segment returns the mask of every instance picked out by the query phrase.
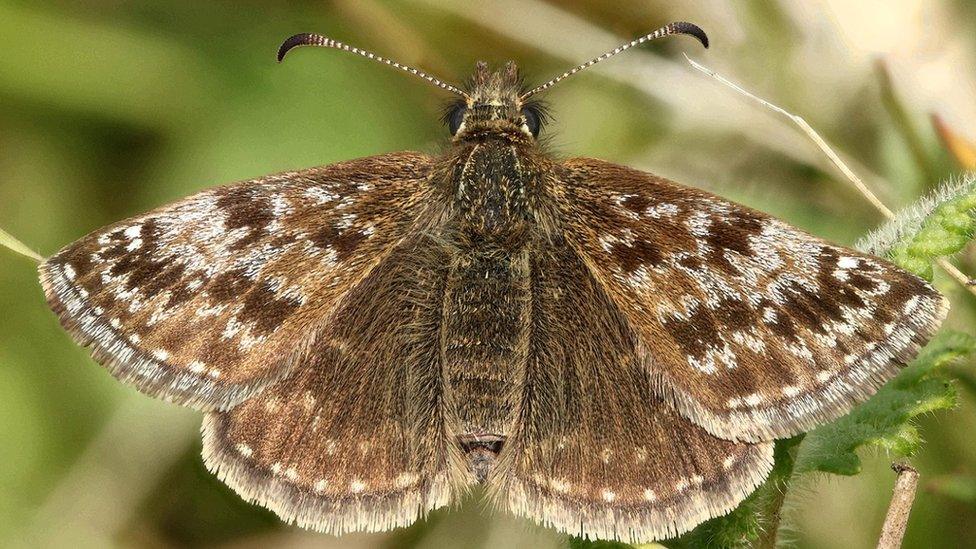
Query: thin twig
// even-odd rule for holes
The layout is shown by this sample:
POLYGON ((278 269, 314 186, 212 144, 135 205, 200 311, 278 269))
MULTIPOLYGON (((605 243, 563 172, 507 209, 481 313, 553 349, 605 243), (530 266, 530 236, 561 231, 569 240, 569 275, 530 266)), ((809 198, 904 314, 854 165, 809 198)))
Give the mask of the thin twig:
POLYGON ((915 499, 919 477, 917 470, 906 464, 894 463, 891 468, 898 474, 892 497, 884 523, 877 547, 881 549, 897 549, 901 547, 910 513, 915 499))
POLYGON ((743 95, 757 102, 763 106, 788 118, 800 127, 806 134, 828 158, 848 179, 869 202, 887 218, 893 218, 894 214, 864 183, 840 158, 829 145, 802 117, 795 115, 776 105, 759 97, 712 70, 702 65, 685 55, 689 63, 696 69, 706 74, 743 95))
POLYGON ((974 295, 976 295, 976 287, 971 283, 972 279, 961 271, 954 265, 944 258, 939 258, 936 262, 946 273, 974 295))
POLYGON ((24 244, 2 229, 0 229, 0 246, 6 247, 12 251, 33 260, 36 264, 42 262, 44 258, 24 244))
MULTIPOLYGON (((693 68, 709 76, 769 109, 791 120, 808 136, 827 157, 835 167, 839 169, 853 186, 887 219, 893 218, 894 214, 877 196, 847 165, 833 149, 802 117, 795 115, 776 105, 752 93, 721 75, 684 55, 693 68)), ((947 274, 973 295, 976 295, 976 288, 969 284, 970 277, 963 273, 945 258, 940 258, 935 261, 947 274)))

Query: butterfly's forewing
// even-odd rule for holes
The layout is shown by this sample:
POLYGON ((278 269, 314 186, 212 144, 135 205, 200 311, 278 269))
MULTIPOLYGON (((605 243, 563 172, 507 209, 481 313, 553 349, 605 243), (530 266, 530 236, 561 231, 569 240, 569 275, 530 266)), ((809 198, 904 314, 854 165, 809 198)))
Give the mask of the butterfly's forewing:
POLYGON ((637 341, 619 312, 576 253, 564 245, 554 244, 534 255, 532 299, 533 319, 530 356, 516 401, 517 425, 506 443, 496 475, 490 479, 497 496, 511 510, 574 535, 638 542, 672 537, 709 518, 729 512, 765 478, 772 465, 772 443, 738 443, 717 438, 678 414, 652 393, 649 377, 639 364, 636 353, 637 341))
POLYGON ((872 394, 933 335, 947 311, 947 302, 929 284, 885 261, 830 244, 761 213, 642 172, 591 159, 566 161, 562 177, 567 198, 567 233, 613 301, 621 308, 638 337, 645 366, 653 375, 655 394, 676 406, 681 413, 718 436, 748 440, 765 440, 790 436, 842 415, 872 394))
POLYGON ((285 520, 310 528, 335 534, 359 530, 376 531, 409 524, 429 510, 447 503, 454 483, 466 481, 448 412, 449 388, 444 384, 439 335, 447 260, 431 242, 401 244, 346 298, 327 331, 317 340, 309 357, 288 379, 227 412, 209 413, 204 421, 204 458, 207 466, 245 498, 272 509, 285 520))
POLYGON ((49 302, 68 331, 82 344, 91 346, 94 357, 116 376, 149 394, 203 409, 226 409, 285 376, 310 344, 317 327, 325 323, 339 299, 377 264, 414 221, 426 201, 423 195, 431 161, 426 155, 399 153, 362 159, 299 172, 286 173, 208 190, 173 204, 96 231, 61 250, 40 266, 41 280, 49 302))

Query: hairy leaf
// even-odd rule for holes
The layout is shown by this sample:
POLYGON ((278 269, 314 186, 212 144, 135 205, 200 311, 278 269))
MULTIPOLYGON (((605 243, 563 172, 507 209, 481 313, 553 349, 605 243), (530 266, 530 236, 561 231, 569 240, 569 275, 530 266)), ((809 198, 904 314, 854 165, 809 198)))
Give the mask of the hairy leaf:
POLYGON ((976 229, 976 176, 971 174, 958 181, 947 183, 938 190, 898 214, 894 219, 865 237, 856 245, 857 249, 876 255, 887 257, 900 266, 930 281, 933 276, 932 262, 940 257, 956 254, 971 240, 976 229))

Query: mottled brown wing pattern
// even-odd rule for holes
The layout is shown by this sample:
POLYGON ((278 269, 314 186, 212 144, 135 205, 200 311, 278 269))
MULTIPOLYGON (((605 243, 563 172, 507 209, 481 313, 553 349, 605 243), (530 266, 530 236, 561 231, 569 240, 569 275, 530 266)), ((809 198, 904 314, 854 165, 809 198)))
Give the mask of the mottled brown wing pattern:
POLYGON ((769 440, 793 435, 845 414, 853 405, 868 398, 933 335, 947 311, 947 301, 927 283, 881 259, 827 243, 764 214, 639 171, 592 159, 574 159, 563 164, 562 190, 567 196, 565 215, 567 236, 637 334, 642 360, 654 379, 651 392, 675 405, 682 414, 719 437, 743 440, 769 440))
POLYGON ((730 511, 760 483, 772 467, 772 443, 738 443, 717 438, 678 414, 651 391, 650 377, 637 360, 637 341, 623 317, 591 275, 581 258, 566 246, 557 244, 534 254, 532 299, 533 333, 531 348, 516 407, 518 416, 495 475, 489 479, 498 501, 513 511, 577 536, 638 542, 674 537, 707 519, 730 511))
POLYGON ((309 356, 289 378, 229 411, 208 413, 204 422, 204 458, 208 467, 243 497, 270 508, 286 520, 307 528, 338 534, 350 531, 377 531, 410 524, 431 509, 447 504, 455 484, 468 482, 448 414, 450 393, 444 376, 440 350, 441 311, 448 260, 438 247, 421 237, 399 246, 345 299, 326 332, 317 340, 309 356))
POLYGON ((311 342, 316 327, 326 321, 339 299, 377 264, 417 218, 425 203, 431 159, 418 153, 395 153, 278 175, 212 189, 92 233, 61 250, 40 266, 41 280, 48 300, 66 329, 117 377, 146 393, 202 409, 227 409, 287 375, 311 342))

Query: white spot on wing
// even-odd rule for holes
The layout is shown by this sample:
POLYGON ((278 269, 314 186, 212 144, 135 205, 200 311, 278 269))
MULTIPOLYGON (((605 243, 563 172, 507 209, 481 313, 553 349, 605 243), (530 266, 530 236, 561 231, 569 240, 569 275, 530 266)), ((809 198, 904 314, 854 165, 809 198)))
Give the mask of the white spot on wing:
POLYGON ((758 393, 753 393, 750 395, 746 396, 745 400, 746 406, 758 406, 763 400, 762 396, 758 393))
POLYGON ((554 491, 561 493, 565 493, 569 491, 571 485, 568 481, 561 479, 550 479, 550 485, 554 491))
POLYGON ((675 204, 669 203, 661 203, 647 209, 646 213, 650 217, 656 219, 664 217, 673 217, 678 213, 679 209, 675 204))
POLYGON ((312 199, 316 204, 325 204, 333 201, 339 198, 338 194, 323 186, 313 186, 315 187, 310 187, 305 190, 304 195, 308 198, 312 199))
POLYGON ((417 483, 420 477, 415 473, 402 473, 395 478, 395 483, 398 488, 403 489, 411 486, 417 483))

